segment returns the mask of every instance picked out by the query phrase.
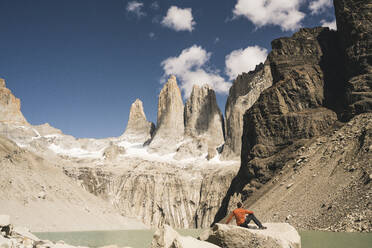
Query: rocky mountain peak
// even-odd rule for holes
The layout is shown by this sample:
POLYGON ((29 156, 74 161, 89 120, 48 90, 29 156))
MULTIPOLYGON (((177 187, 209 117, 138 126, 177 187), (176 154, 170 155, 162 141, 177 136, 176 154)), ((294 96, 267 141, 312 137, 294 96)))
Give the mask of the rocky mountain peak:
POLYGON ((127 126, 122 138, 134 142, 141 142, 141 143, 145 142, 151 138, 155 127, 153 123, 147 121, 146 116, 144 112, 142 100, 136 99, 134 103, 132 103, 130 110, 129 118, 127 126))
POLYGON ((150 144, 150 149, 154 151, 164 152, 168 151, 172 151, 176 148, 176 144, 182 139, 184 131, 184 107, 182 99, 181 92, 178 86, 177 81, 175 76, 170 76, 167 82, 162 89, 159 95, 158 102, 158 107, 157 126, 154 137, 150 144))
POLYGON ((185 111, 184 115, 185 119, 185 134, 190 136, 194 136, 205 135, 208 139, 208 143, 212 143, 214 145, 218 145, 224 142, 223 127, 223 118, 220 110, 217 104, 215 92, 208 84, 205 84, 201 86, 194 85, 192 92, 190 96, 185 105, 185 111))
POLYGON ((134 127, 135 124, 137 124, 137 121, 147 121, 144 111, 143 106, 142 100, 136 99, 134 103, 133 102, 130 109, 130 113, 128 123, 128 127, 134 127))
POLYGON ((226 104, 225 114, 226 118, 226 140, 221 158, 228 160, 234 159, 238 160, 240 158, 241 146, 241 138, 243 131, 243 115, 257 100, 263 91, 272 85, 273 80, 269 63, 266 60, 265 64, 261 64, 256 66, 255 70, 247 73, 243 73, 235 79, 231 88, 230 89, 228 98, 226 104))
POLYGON ((7 123, 18 123, 24 125, 28 125, 28 124, 21 111, 21 105, 20 100, 13 95, 11 91, 7 88, 6 87, 5 81, 4 79, 0 79, 0 122, 7 123))
POLYGON ((0 88, 5 88, 6 87, 5 80, 1 78, 0 79, 0 88))
POLYGON ((207 159, 213 158, 217 153, 215 148, 224 143, 223 117, 216 101, 216 96, 214 90, 208 85, 206 84, 202 86, 194 85, 190 96, 185 105, 184 115, 185 123, 185 139, 181 146, 177 150, 176 159, 182 159, 192 157, 199 157, 206 153, 208 154, 207 159))

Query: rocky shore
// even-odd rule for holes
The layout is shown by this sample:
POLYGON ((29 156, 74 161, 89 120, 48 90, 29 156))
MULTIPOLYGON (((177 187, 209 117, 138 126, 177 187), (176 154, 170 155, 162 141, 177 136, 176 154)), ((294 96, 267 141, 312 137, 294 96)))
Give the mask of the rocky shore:
MULTIPOLYGON (((150 248, 216 248, 220 247, 227 248, 240 248, 249 245, 262 248, 301 248, 301 242, 300 237, 296 230, 288 224, 284 223, 264 223, 269 228, 265 230, 259 230, 252 226, 249 228, 244 228, 232 225, 228 225, 218 224, 204 231, 198 239, 188 236, 182 236, 175 231, 171 226, 164 224, 155 231, 150 248)), ((6 215, 0 215, 0 248, 89 248, 81 246, 72 246, 67 244, 63 241, 54 242, 47 240, 41 240, 33 234, 27 228, 15 226, 10 222, 10 216, 6 215)), ((118 245, 109 245, 101 248, 118 248, 118 245)), ((121 247, 124 248, 131 248, 129 247, 121 247)))

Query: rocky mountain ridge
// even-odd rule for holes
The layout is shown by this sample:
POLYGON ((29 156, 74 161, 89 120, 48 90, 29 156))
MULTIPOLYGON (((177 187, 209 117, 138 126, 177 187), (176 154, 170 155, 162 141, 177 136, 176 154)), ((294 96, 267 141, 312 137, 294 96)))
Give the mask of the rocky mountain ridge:
MULTIPOLYGON (((3 110, 0 125, 0 134, 15 142, 18 147, 39 156, 71 178, 81 187, 92 194, 112 204, 121 215, 136 217, 148 225, 155 226, 170 224, 175 227, 205 227, 222 219, 237 201, 243 201, 267 221, 287 221, 300 228, 342 230, 370 231, 372 225, 370 221, 371 169, 371 85, 370 16, 371 2, 335 0, 337 23, 339 31, 332 31, 327 28, 302 28, 291 37, 275 39, 272 43, 272 50, 264 64, 257 66, 255 71, 238 76, 231 88, 226 106, 226 125, 216 104, 215 93, 208 86, 196 87, 184 106, 176 78, 172 75, 159 93, 158 116, 156 127, 147 121, 140 101, 136 101, 132 106, 127 128, 123 136, 98 140, 94 139, 75 139, 48 125, 32 126, 21 115, 19 102, 3 84, 2 97, 3 110), (232 161, 240 156, 242 164, 232 161), (354 210, 362 214, 357 216, 353 215, 354 210), (328 197, 336 203, 324 201, 328 197), (281 204, 273 204, 273 199, 281 204), (305 213, 313 213, 310 218, 305 213)), ((26 197, 19 192, 21 200, 26 197)))
POLYGON ((0 78, 0 122, 5 123, 19 124, 24 125, 28 125, 27 121, 26 120, 21 112, 21 107, 20 100, 14 96, 10 90, 6 87, 5 80, 0 78))
MULTIPOLYGON (((63 133, 47 124, 36 126, 20 123, 15 125, 10 122, 4 122, 0 124, 0 134, 5 137, 14 141, 19 148, 41 157, 47 166, 55 167, 56 170, 74 180, 73 187, 83 190, 111 204, 119 215, 140 220, 148 226, 156 227, 166 223, 182 228, 201 227, 208 226, 212 221, 231 180, 237 171, 238 164, 234 162, 222 162, 217 159, 217 151, 213 155, 208 162, 206 158, 210 146, 214 151, 223 141, 222 115, 217 106, 214 92, 209 87, 205 86, 195 90, 188 108, 190 112, 185 114, 188 133, 181 133, 177 139, 180 145, 174 144, 168 148, 169 143, 161 143, 169 140, 169 133, 165 132, 168 128, 183 124, 180 131, 184 130, 184 108, 175 77, 171 77, 159 97, 160 114, 158 130, 154 133, 154 125, 146 120, 141 100, 136 100, 132 105, 130 115, 126 131, 119 137, 103 139, 77 139, 63 133), (153 142, 159 142, 159 149, 167 148, 171 150, 154 151, 152 146, 153 142), (166 104, 172 101, 173 113, 167 113, 166 104), (178 102, 178 108, 174 106, 173 101, 178 102), (174 120, 174 116, 179 116, 180 120, 174 120), (199 145, 205 149, 199 151, 199 145), (196 145, 195 152, 191 147, 196 145), (210 136, 216 133, 216 137, 210 136)), ((16 200, 11 194, 6 194, 9 200, 17 202, 29 196, 20 194, 16 200)), ((4 204, 4 211, 13 217, 17 215, 8 204, 4 204)), ((45 211, 46 219, 53 218, 53 211, 45 211)), ((34 229, 33 225, 31 220, 29 226, 34 229)))
POLYGON ((291 37, 274 40, 268 58, 273 78, 273 85, 262 92, 259 98, 245 113, 242 140, 241 166, 237 175, 233 180, 221 208, 216 216, 216 222, 222 219, 233 206, 236 201, 244 201, 247 207, 254 209, 267 220, 285 220, 300 228, 309 229, 360 231, 368 232, 372 230, 370 203, 372 173, 371 168, 371 128, 370 123, 372 109, 369 105, 372 79, 369 75, 372 55, 369 49, 371 22, 371 1, 357 1, 335 0, 338 32, 324 28, 302 29, 291 37), (332 199, 327 206, 324 199, 332 199), (354 216, 358 212, 358 221, 354 216), (360 200, 365 196, 367 200, 360 200))

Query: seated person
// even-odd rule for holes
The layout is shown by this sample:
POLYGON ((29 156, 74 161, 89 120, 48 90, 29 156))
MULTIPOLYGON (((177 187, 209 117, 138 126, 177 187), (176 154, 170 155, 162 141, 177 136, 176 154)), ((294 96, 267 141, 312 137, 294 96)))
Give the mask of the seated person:
POLYGON ((248 228, 248 224, 249 224, 251 220, 253 220, 255 224, 260 228, 258 229, 267 229, 261 223, 255 216, 252 211, 241 208, 243 206, 242 205, 239 201, 237 204, 237 208, 231 213, 226 222, 227 225, 231 220, 233 216, 235 216, 236 222, 237 225, 243 227, 248 228))

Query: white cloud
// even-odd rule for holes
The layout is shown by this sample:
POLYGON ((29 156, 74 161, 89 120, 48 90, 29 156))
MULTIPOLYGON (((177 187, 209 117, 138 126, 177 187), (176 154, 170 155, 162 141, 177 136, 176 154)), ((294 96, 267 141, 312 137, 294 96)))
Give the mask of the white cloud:
POLYGON ((233 13, 235 18, 241 16, 245 17, 254 23, 257 27, 261 27, 267 25, 276 25, 280 26, 282 30, 286 31, 291 30, 295 30, 301 26, 301 20, 305 17, 304 13, 299 11, 300 6, 304 0, 237 0, 237 3, 234 8, 233 13))
POLYGON ((243 72, 247 72, 255 69, 255 66, 262 62, 264 62, 267 56, 267 50, 258 46, 251 46, 244 49, 239 49, 233 51, 225 57, 226 70, 226 74, 228 75, 230 80, 234 79, 243 72))
POLYGON ((129 1, 126 8, 127 12, 129 12, 133 13, 139 18, 146 15, 142 10, 142 9, 144 5, 143 3, 136 1, 129 1))
POLYGON ((150 32, 149 35, 150 38, 153 39, 155 38, 155 33, 154 32, 150 32))
POLYGON ((219 42, 220 40, 219 36, 218 38, 217 36, 214 41, 215 44, 219 42))
POLYGON ((170 57, 163 61, 162 61, 161 65, 164 71, 164 75, 162 79, 163 83, 168 75, 175 75, 180 82, 181 89, 184 91, 184 97, 188 97, 192 90, 193 84, 199 85, 208 84, 218 93, 227 94, 230 87, 232 83, 225 82, 225 79, 219 75, 219 71, 213 70, 205 64, 210 60, 211 53, 209 53, 201 47, 196 45, 191 46, 191 47, 184 49, 178 57, 170 57))
POLYGON ((316 1, 311 1, 309 5, 309 9, 311 10, 311 14, 318 14, 325 11, 328 8, 333 6, 331 0, 314 0, 316 1))
POLYGON ((325 20, 321 20, 320 22, 322 25, 322 27, 329 27, 330 29, 337 30, 336 20, 330 21, 332 22, 328 22, 325 20))
POLYGON ((196 23, 193 19, 192 13, 192 9, 191 8, 187 8, 183 9, 176 6, 171 6, 168 10, 166 15, 163 19, 161 23, 165 26, 175 30, 176 31, 192 31, 196 23))

